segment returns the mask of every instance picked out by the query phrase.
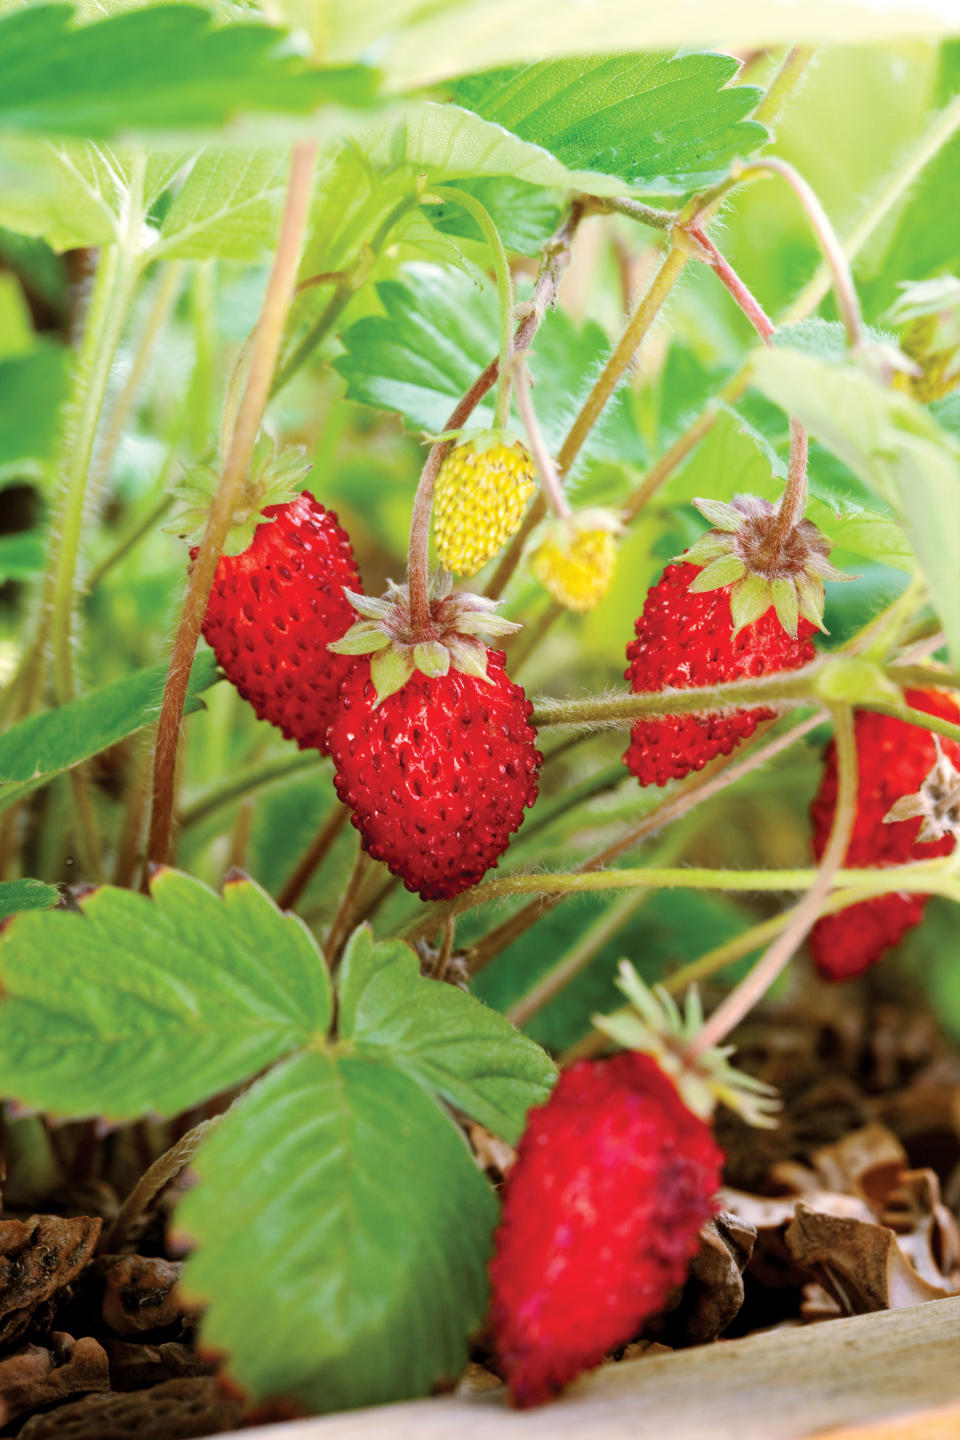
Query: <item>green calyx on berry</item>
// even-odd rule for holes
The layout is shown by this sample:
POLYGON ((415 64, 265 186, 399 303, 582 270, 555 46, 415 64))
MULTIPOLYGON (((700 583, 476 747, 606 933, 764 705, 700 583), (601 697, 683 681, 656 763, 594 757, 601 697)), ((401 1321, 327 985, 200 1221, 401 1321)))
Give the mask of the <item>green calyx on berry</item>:
POLYGON ((607 1016, 592 1016, 593 1025, 625 1049, 649 1053, 674 1084, 688 1109, 702 1120, 709 1122, 717 1103, 722 1103, 757 1128, 775 1128, 780 1104, 775 1088, 734 1068, 729 1062, 734 1046, 714 1047, 692 1057, 690 1047, 704 1020, 698 990, 694 985, 688 989, 685 1014, 661 985, 651 990, 628 961, 621 961, 617 983, 631 1007, 607 1016))
POLYGON ((916 843, 936 842, 949 835, 960 840, 960 773, 943 750, 939 737, 933 734, 937 755, 935 765, 924 779, 918 791, 900 798, 883 817, 884 823, 895 823, 919 818, 923 821, 916 835, 916 843))
MULTIPOLYGON (((311 468, 305 461, 303 447, 287 447, 278 452, 275 440, 262 430, 256 441, 247 474, 232 516, 231 525, 222 553, 235 556, 248 548, 258 525, 270 522, 271 518, 262 513, 266 507, 282 505, 294 500, 301 491, 311 468)), ((174 494, 182 504, 175 520, 168 528, 170 532, 188 539, 191 544, 198 544, 204 532, 211 505, 220 485, 220 470, 211 465, 200 465, 187 470, 174 494)))
POLYGON ((418 670, 430 679, 445 676, 451 669, 487 681, 488 652, 486 642, 515 632, 522 627, 495 614, 497 602, 478 595, 451 591, 452 578, 441 570, 431 583, 428 629, 415 631, 411 615, 408 586, 389 581, 386 595, 377 598, 360 595, 345 589, 344 594, 362 619, 327 649, 341 655, 370 656, 371 679, 377 693, 377 704, 399 691, 418 670))
POLYGON ((825 579, 844 580, 851 579, 828 561, 830 544, 812 522, 802 519, 781 535, 779 506, 753 495, 735 495, 730 503, 698 498, 693 503, 713 527, 679 559, 703 567, 690 586, 692 593, 702 593, 729 586, 733 634, 759 619, 772 605, 786 633, 796 639, 800 617, 826 633, 823 621, 825 579))

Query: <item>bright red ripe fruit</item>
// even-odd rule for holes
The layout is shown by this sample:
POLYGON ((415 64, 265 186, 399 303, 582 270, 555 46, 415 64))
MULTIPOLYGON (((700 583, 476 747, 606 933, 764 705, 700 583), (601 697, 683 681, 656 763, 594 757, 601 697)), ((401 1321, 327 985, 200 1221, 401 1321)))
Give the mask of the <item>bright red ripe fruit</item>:
MULTIPOLYGON (((918 726, 874 712, 860 711, 855 714, 855 735, 858 758, 858 796, 856 820, 844 863, 849 867, 890 866, 950 854, 955 842, 951 834, 932 842, 918 842, 921 818, 885 823, 884 818, 899 799, 918 791, 938 759, 932 734, 918 726)), ((810 945, 817 968, 827 980, 844 980, 863 972, 923 918, 927 895, 892 893, 865 900, 819 920, 811 931, 810 945)), ((835 744, 827 747, 823 779, 811 808, 814 853, 819 860, 826 846, 836 806, 838 782, 835 744)), ((907 691, 904 696, 909 706, 957 723, 960 719, 960 707, 952 697, 939 691, 907 691)), ((960 744, 941 738, 942 752, 956 765, 960 765, 960 744)))
POLYGON ((288 503, 266 507, 262 513, 269 522, 258 525, 250 545, 241 554, 219 558, 202 630, 226 676, 252 705, 260 718, 267 719, 302 748, 315 747, 325 753, 325 733, 335 712, 338 688, 351 663, 348 658, 328 652, 327 644, 340 638, 356 617, 342 589, 361 590, 359 574, 348 536, 336 520, 308 491, 288 503))
POLYGON ((502 651, 486 650, 487 680, 454 669, 430 678, 417 668, 405 684, 378 704, 368 657, 357 657, 341 686, 339 708, 326 737, 335 765, 335 785, 341 801, 350 808, 365 850, 403 880, 407 888, 427 900, 453 897, 477 882, 498 861, 537 795, 536 779, 542 758, 536 748, 536 732, 528 722, 533 709, 520 686, 508 680, 502 651))
MULTIPOLYGON (((643 611, 635 624, 636 638, 626 647, 629 667, 625 673, 634 693, 703 686, 799 668, 813 660, 815 652, 810 639, 816 628, 807 620, 799 617, 796 639, 787 633, 773 606, 734 636, 729 585, 697 594, 689 589, 703 568, 691 563, 670 564, 657 584, 648 592, 643 611)), ((660 785, 699 769, 718 755, 729 753, 754 731, 759 722, 774 716, 770 708, 758 707, 731 713, 702 716, 687 715, 640 721, 634 725, 624 762, 641 785, 660 785)))
POLYGON ((648 1054, 626 1052, 601 1060, 581 1062, 563 1072, 548 1102, 530 1113, 516 1162, 505 1183, 503 1214, 490 1271, 492 1286, 491 1321, 497 1354, 516 1403, 524 1407, 547 1401, 582 1370, 597 1365, 610 1349, 633 1338, 644 1319, 661 1310, 671 1290, 684 1279, 688 1262, 697 1251, 699 1229, 715 1211, 723 1157, 707 1124, 688 1110, 673 1084, 648 1054))

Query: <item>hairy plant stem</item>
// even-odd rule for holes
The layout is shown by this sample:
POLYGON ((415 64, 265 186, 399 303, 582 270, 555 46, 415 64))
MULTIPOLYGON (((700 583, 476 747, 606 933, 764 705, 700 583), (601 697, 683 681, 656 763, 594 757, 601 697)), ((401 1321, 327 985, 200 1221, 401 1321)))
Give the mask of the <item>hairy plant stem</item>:
POLYGON ((356 860, 323 946, 324 954, 331 971, 336 969, 345 943, 360 918, 358 913, 357 898, 370 868, 374 863, 363 849, 359 847, 356 860))
POLYGON ((669 294, 686 266, 689 256, 681 247, 674 246, 668 249, 648 289, 635 310, 573 423, 558 453, 557 468, 562 476, 568 475, 588 435, 625 374, 642 342, 649 332, 669 294))
POLYGON ((847 334, 849 345, 856 349, 862 342, 862 318, 859 300, 852 276, 849 261, 819 198, 804 177, 788 162, 778 157, 761 157, 734 171, 741 178, 763 173, 778 175, 787 182, 800 202, 815 234, 831 274, 836 300, 847 334))
POLYGON ((538 729, 550 726, 626 727, 645 717, 684 714, 703 714, 755 706, 811 703, 816 700, 816 682, 825 664, 821 659, 794 671, 782 672, 709 686, 685 688, 666 687, 662 690, 637 694, 625 692, 611 696, 592 696, 581 699, 557 700, 540 697, 535 700, 532 722, 538 729))
POLYGON ((128 1241, 132 1227, 146 1212, 150 1205, 165 1188, 182 1173, 213 1129, 219 1124, 221 1117, 217 1116, 200 1122, 153 1162, 141 1177, 122 1205, 113 1221, 103 1232, 98 1247, 100 1253, 119 1253, 128 1241))
POLYGON ((349 809, 336 801, 333 809, 301 857, 279 895, 277 902, 279 908, 285 910, 293 908, 322 864, 350 816, 349 809))
MULTIPOLYGON (((474 907, 495 900, 526 895, 556 896, 581 892, 600 892, 647 887, 763 893, 808 890, 821 872, 812 868, 731 870, 696 867, 650 867, 513 875, 486 882, 447 904, 444 914, 430 918, 430 932, 452 916, 457 916, 474 907)), ((960 879, 944 861, 919 861, 899 866, 870 869, 839 869, 833 878, 835 888, 848 887, 862 899, 890 892, 935 893, 960 903, 960 879)), ((416 922, 403 937, 409 942, 422 937, 423 922, 416 922)))
POLYGON ((497 285, 499 321, 499 347, 495 425, 500 429, 507 424, 509 414, 514 336, 514 286, 508 257, 498 230, 486 208, 470 194, 454 187, 439 187, 432 192, 442 202, 450 202, 466 210, 480 228, 489 250, 497 285))
POLYGON ((794 96, 799 82, 815 54, 815 47, 795 46, 789 50, 754 113, 753 118, 768 127, 780 114, 785 104, 794 96))
POLYGON ((518 371, 518 382, 516 388, 516 402, 525 426, 530 449, 540 474, 543 495, 550 510, 560 519, 571 518, 572 512, 538 423, 530 395, 528 375, 518 371))
POLYGON ((177 749, 189 675, 214 575, 243 485, 270 388, 287 313, 292 299, 316 153, 315 142, 302 142, 294 148, 281 227, 253 349, 247 382, 220 482, 190 576, 165 687, 156 740, 153 782, 153 802, 147 860, 155 864, 165 863, 170 856, 177 749))
POLYGON ((837 802, 829 837, 817 872, 803 900, 795 907, 785 928, 749 973, 724 999, 692 1040, 687 1052, 692 1060, 720 1043, 750 1011, 788 964, 818 918, 825 900, 833 888, 847 851, 855 822, 858 790, 858 761, 852 710, 847 706, 837 706, 833 712, 838 771, 837 802))
MULTIPOLYGON (((579 873, 588 873, 603 867, 686 814, 707 799, 720 792, 792 745, 820 722, 823 713, 819 712, 762 747, 756 743, 767 730, 760 728, 746 745, 747 755, 718 757, 701 771, 688 776, 635 825, 630 827, 615 841, 585 861, 579 873)), ((521 909, 475 944, 471 951, 471 972, 475 973, 535 924, 544 912, 560 902, 566 892, 561 892, 554 900, 538 900, 521 909)), ((445 906, 432 916, 420 921, 416 934, 429 935, 449 908, 445 906)))
MULTIPOLYGON (((935 116, 909 153, 895 169, 875 198, 869 203, 842 242, 842 249, 849 262, 853 261, 926 167, 960 130, 960 95, 935 116)), ((830 289, 833 275, 828 264, 823 262, 807 284, 799 293, 783 315, 781 323, 788 326, 797 323, 814 312, 830 289)))
MULTIPOLYGON (((377 256, 395 225, 417 202, 417 197, 409 196, 397 205, 385 218, 366 248, 366 253, 353 272, 340 280, 323 311, 301 339, 279 364, 271 384, 270 399, 277 394, 303 365, 313 351, 329 333, 369 272, 371 260, 377 256)), ((320 282, 319 277, 311 277, 312 285, 320 282)), ((329 279, 341 272, 326 272, 329 279)))
POLYGON ((72 422, 66 426, 62 454, 65 473, 52 533, 58 536, 52 558, 49 592, 51 615, 54 690, 58 704, 68 703, 75 695, 72 646, 72 626, 77 587, 76 577, 93 451, 112 366, 140 269, 140 234, 143 221, 143 181, 145 162, 142 152, 132 166, 124 234, 117 244, 102 251, 86 321, 82 347, 76 363, 73 398, 71 402, 72 422))
MULTIPOLYGON (((430 522, 436 478, 452 442, 442 439, 431 447, 419 479, 412 509, 408 561, 408 576, 411 616, 415 629, 429 630, 429 544, 430 522)), ((513 336, 513 354, 519 358, 529 348, 548 308, 553 307, 563 273, 570 261, 572 241, 584 212, 583 204, 575 201, 562 225, 544 248, 533 293, 513 336)), ((459 430, 498 379, 500 364, 496 358, 486 368, 455 407, 445 425, 444 432, 459 430)))
MULTIPOLYGON (((795 905, 764 921, 757 923, 730 940, 714 948, 670 974, 660 983, 671 995, 682 995, 693 985, 698 985, 776 938, 792 920, 799 906, 795 905)), ((559 1064, 565 1066, 579 1059, 589 1057, 610 1048, 612 1043, 609 1037, 599 1030, 593 1029, 561 1055, 559 1064)), ((824 900, 820 915, 834 914, 862 900, 863 896, 855 890, 837 889, 824 900)), ((628 1014, 630 1007, 622 1007, 616 1014, 628 1014)))

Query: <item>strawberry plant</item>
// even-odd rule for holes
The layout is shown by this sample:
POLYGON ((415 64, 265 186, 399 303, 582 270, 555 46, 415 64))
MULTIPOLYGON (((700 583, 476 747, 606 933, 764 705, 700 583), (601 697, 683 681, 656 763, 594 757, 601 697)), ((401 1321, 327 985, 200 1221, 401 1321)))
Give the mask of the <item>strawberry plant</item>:
POLYGON ((763 34, 734 5, 679 9, 451 0, 432 6, 0 3, 0 1183, 0 1258, 84 1217, 83 1237, 24 1300, 0 1267, 0 1427, 81 1391, 16 1388, 3 1368, 68 1326, 99 1352, 111 1396, 174 1382, 203 1387, 206 1427, 425 1396, 480 1359, 520 1405, 539 1404, 671 1313, 717 1208, 728 1137, 778 1123, 769 1079, 728 1058, 769 991, 789 1015, 839 979, 935 998, 942 1031, 960 1041, 956 946, 960 809, 960 251, 951 219, 960 155, 960 50, 934 0, 896 15, 855 3, 806 5, 800 45, 792 7, 770 7, 763 34), (178 1351, 175 1372, 131 1350, 101 1287, 143 1265, 171 1309, 136 1333, 178 1351))

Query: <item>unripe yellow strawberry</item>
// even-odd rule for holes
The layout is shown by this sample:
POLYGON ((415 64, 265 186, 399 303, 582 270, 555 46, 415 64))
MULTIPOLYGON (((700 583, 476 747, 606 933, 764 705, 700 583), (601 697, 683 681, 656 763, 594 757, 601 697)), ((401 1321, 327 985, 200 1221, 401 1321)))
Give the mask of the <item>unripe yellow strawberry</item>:
POLYGON ((526 448, 519 442, 508 443, 502 435, 485 431, 455 445, 446 457, 436 480, 433 509, 434 539, 440 564, 457 575, 472 576, 517 532, 536 486, 533 462, 526 448))
POLYGON ((614 535, 620 528, 615 516, 603 510, 590 510, 573 517, 557 519, 549 524, 531 558, 532 572, 559 604, 573 611, 586 612, 596 607, 605 596, 612 582, 616 564, 616 546, 614 535))

